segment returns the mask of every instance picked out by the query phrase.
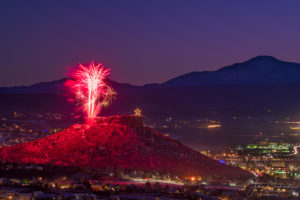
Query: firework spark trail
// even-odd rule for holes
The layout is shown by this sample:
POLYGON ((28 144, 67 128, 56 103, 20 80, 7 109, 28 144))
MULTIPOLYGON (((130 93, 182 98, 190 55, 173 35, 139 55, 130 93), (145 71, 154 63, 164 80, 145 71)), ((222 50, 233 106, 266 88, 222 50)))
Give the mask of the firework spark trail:
POLYGON ((294 151, 293 155, 297 155, 299 153, 298 148, 300 148, 300 145, 296 146, 294 146, 294 151))
POLYGON ((82 108, 86 115, 86 122, 89 124, 93 123, 95 119, 101 110, 101 108, 109 104, 116 92, 104 82, 105 78, 109 75, 109 69, 105 69, 101 63, 96 64, 92 62, 87 66, 79 65, 75 72, 71 74, 73 81, 70 81, 67 85, 71 87, 72 90, 75 94, 78 101, 82 103, 82 108))

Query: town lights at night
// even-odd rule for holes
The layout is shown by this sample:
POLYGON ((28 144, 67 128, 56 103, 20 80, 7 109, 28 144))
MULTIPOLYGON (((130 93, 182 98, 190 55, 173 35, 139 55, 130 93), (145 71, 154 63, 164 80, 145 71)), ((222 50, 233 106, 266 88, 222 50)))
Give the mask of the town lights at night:
POLYGON ((300 50, 299 41, 300 1, 237 1, 231 0, 214 2, 208 1, 106 1, 49 1, 0 1, 1 19, 1 30, 0 116, 0 199, 163 199, 167 200, 176 199, 262 200, 266 199, 291 200, 300 200, 300 50))
POLYGON ((210 129, 215 128, 220 128, 222 126, 219 124, 212 124, 210 125, 209 125, 206 127, 210 129))

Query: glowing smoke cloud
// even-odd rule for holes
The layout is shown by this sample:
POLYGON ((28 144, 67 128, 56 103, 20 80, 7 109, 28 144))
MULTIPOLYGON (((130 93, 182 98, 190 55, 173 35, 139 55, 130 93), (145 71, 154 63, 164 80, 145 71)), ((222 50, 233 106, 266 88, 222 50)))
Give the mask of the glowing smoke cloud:
POLYGON ((67 85, 71 87, 72 91, 76 94, 76 98, 82 105, 82 109, 86 116, 86 122, 89 124, 94 123, 95 119, 100 112, 102 107, 109 105, 111 102, 116 92, 104 82, 105 79, 109 74, 110 69, 105 69, 101 63, 96 64, 92 61, 88 66, 84 66, 80 64, 76 70, 71 74, 73 80, 68 82, 67 85))

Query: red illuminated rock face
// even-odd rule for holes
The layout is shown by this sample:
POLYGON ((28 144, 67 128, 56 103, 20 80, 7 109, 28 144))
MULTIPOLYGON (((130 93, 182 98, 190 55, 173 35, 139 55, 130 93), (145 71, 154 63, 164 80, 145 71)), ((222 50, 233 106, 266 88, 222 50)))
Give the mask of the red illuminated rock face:
POLYGON ((76 124, 63 131, 41 139, 0 149, 0 159, 4 161, 23 163, 48 164, 97 168, 107 167, 127 169, 160 171, 158 172, 169 172, 180 176, 215 175, 230 177, 244 176, 245 177, 249 176, 248 172, 222 164, 207 157, 198 152, 191 149, 177 141, 170 138, 166 137, 150 128, 143 126, 143 122, 141 117, 131 116, 115 116, 99 118, 97 123, 91 127, 81 124, 76 124))

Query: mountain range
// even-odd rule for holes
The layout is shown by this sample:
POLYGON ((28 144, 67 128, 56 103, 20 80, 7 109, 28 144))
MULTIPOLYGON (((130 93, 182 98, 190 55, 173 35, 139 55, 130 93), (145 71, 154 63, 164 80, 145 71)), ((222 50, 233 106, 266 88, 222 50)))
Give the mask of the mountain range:
MULTIPOLYGON (((300 64, 296 63, 282 61, 270 56, 257 56, 247 61, 224 67, 216 71, 191 72, 159 84, 149 84, 142 86, 136 86, 108 80, 109 84, 116 90, 118 94, 117 98, 111 107, 106 110, 107 114, 116 114, 129 113, 136 107, 140 107, 150 116, 161 116, 172 115, 198 117, 223 116, 242 115, 242 116, 257 115, 261 116, 268 115, 278 115, 282 116, 295 115, 299 115, 300 105, 300 94, 298 91, 300 88, 300 64)), ((58 81, 39 83, 29 86, 23 86, 0 88, 0 109, 31 110, 47 110, 50 104, 52 111, 73 109, 73 107, 65 100, 67 95, 62 84, 67 80, 63 79, 58 81)))
POLYGON ((168 86, 200 86, 225 85, 258 84, 279 84, 300 83, 300 64, 296 63, 288 62, 281 61, 273 57, 269 56, 257 56, 247 61, 242 63, 238 63, 228 66, 222 68, 216 71, 191 72, 175 78, 163 83, 163 85, 168 86))

